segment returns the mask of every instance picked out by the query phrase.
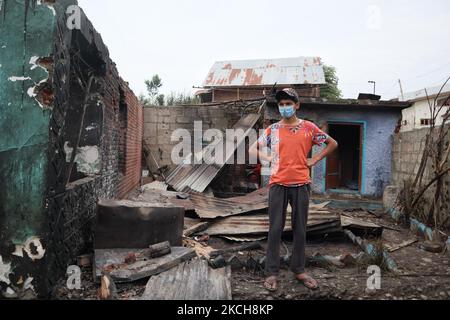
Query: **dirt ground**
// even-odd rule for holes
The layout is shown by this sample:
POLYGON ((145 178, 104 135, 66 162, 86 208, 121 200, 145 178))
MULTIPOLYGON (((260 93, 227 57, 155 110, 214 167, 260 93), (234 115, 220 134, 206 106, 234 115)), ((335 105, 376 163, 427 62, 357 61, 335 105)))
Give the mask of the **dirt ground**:
MULTIPOLYGON (((389 254, 397 264, 401 273, 395 274, 382 270, 381 289, 374 291, 367 291, 367 282, 369 275, 367 271, 368 264, 358 264, 354 266, 341 268, 327 268, 315 266, 309 266, 308 271, 319 281, 320 287, 317 291, 310 291, 295 280, 287 265, 283 265, 279 279, 279 290, 275 293, 269 293, 262 286, 264 280, 261 266, 257 263, 264 255, 265 241, 262 242, 263 249, 251 252, 243 252, 236 255, 237 259, 232 266, 232 277, 231 282, 234 300, 319 300, 323 299, 342 300, 446 300, 450 299, 450 253, 430 253, 420 249, 420 243, 424 240, 419 238, 418 242, 389 254)), ((357 254, 361 252, 360 248, 342 236, 329 239, 321 239, 309 240, 307 246, 307 257, 317 254, 335 256, 348 253, 357 254)), ((66 300, 97 299, 97 292, 98 284, 93 283, 92 268, 83 268, 82 281, 82 290, 69 291, 66 287, 64 278, 54 291, 53 298, 66 300)), ((396 244, 417 237, 404 227, 397 226, 388 218, 369 217, 370 220, 387 226, 383 233, 382 240, 384 244, 396 244)), ((135 283, 123 285, 117 285, 120 298, 126 300, 138 299, 144 290, 147 280, 143 280, 135 283)), ((213 238, 207 244, 217 249, 237 244, 217 238, 213 238)), ((289 239, 283 241, 290 250, 289 239)), ((362 211, 359 215, 366 215, 362 211)))

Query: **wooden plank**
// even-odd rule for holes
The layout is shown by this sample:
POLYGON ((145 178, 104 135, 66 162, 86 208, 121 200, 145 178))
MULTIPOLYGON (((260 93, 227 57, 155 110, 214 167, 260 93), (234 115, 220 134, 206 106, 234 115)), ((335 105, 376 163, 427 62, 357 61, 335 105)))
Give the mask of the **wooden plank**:
POLYGON ((117 300, 118 298, 117 289, 115 284, 111 277, 107 274, 103 274, 101 278, 101 285, 98 291, 98 298, 101 300, 117 300))
POLYGON ((182 247, 172 247, 172 252, 168 255, 154 259, 139 261, 129 264, 124 263, 126 257, 130 255, 130 253, 140 256, 144 255, 146 249, 95 249, 95 267, 94 269, 96 280, 102 275, 102 272, 108 273, 116 283, 122 283, 133 282, 137 280, 149 277, 171 269, 179 264, 195 257, 196 255, 195 251, 191 249, 182 247))
POLYGON ((186 247, 193 249, 198 257, 203 257, 207 259, 211 258, 210 257, 211 252, 215 251, 212 247, 208 246, 206 246, 194 240, 187 237, 186 236, 183 240, 183 245, 186 247))
POLYGON ((151 277, 140 300, 177 300, 182 301, 203 300, 232 300, 231 282, 230 284, 231 271, 230 267, 219 269, 211 269, 206 261, 197 258, 191 261, 186 262, 171 270, 159 275, 151 277))
POLYGON ((403 242, 397 245, 393 245, 385 244, 385 245, 389 252, 394 252, 409 246, 413 244, 418 242, 418 239, 411 239, 409 240, 403 241, 403 242))
POLYGON ((258 250, 262 248, 261 244, 258 242, 251 242, 253 243, 248 243, 238 246, 225 249, 214 250, 214 251, 209 254, 212 258, 225 254, 238 252, 243 251, 249 251, 258 250))
POLYGON ((171 248, 170 243, 167 241, 158 244, 152 245, 149 248, 144 250, 143 255, 146 257, 151 259, 160 257, 171 253, 171 248))
POLYGON ((184 237, 189 237, 196 234, 197 233, 204 231, 210 226, 210 223, 208 222, 203 222, 196 224, 193 226, 184 231, 184 237))

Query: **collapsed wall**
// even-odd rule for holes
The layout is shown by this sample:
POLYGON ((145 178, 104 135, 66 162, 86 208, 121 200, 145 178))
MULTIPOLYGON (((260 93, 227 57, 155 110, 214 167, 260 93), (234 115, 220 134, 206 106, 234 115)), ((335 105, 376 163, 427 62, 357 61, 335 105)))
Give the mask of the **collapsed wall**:
POLYGON ((76 1, 63 0, 49 1, 4 1, 0 2, 0 125, 2 129, 0 140, 0 247, 0 296, 25 298, 23 297, 47 296, 58 279, 65 274, 68 265, 72 264, 76 256, 89 248, 92 243, 92 230, 98 198, 121 198, 140 184, 143 120, 142 107, 126 82, 121 79, 105 45, 87 17, 80 11, 80 28, 69 28, 67 24, 70 13, 66 13, 68 5, 77 5, 76 1))

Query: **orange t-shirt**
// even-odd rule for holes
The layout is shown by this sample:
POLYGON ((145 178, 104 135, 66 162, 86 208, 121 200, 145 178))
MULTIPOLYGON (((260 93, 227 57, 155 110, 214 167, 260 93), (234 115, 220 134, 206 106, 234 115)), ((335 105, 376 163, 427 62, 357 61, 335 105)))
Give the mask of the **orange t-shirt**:
POLYGON ((259 145, 270 147, 272 156, 271 173, 270 185, 277 184, 287 186, 298 186, 311 183, 310 171, 307 165, 307 161, 308 155, 312 149, 313 145, 323 145, 329 136, 312 123, 301 119, 297 125, 288 125, 276 123, 267 128, 259 140, 259 145))

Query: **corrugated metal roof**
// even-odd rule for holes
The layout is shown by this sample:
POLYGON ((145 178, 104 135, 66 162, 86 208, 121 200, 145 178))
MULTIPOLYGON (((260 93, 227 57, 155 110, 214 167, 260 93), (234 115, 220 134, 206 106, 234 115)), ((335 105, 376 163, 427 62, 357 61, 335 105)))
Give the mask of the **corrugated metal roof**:
POLYGON ((225 199, 210 197, 196 193, 190 195, 190 200, 193 204, 196 214, 203 219, 212 219, 220 217, 226 217, 246 213, 254 212, 260 210, 267 209, 268 205, 268 188, 264 188, 256 191, 245 196, 225 199))
POLYGON ((236 143, 233 141, 225 141, 218 139, 204 150, 204 156, 211 150, 214 150, 216 145, 223 143, 225 156, 224 159, 223 164, 208 164, 203 161, 202 164, 191 164, 183 163, 173 170, 167 177, 166 182, 176 190, 180 192, 184 192, 188 193, 192 191, 202 193, 209 185, 228 161, 234 154, 235 151, 245 140, 250 131, 255 125, 260 117, 260 114, 249 114, 242 118, 233 128, 237 130, 241 129, 245 132, 243 136, 239 136, 236 143))
MULTIPOLYGON (((212 236, 226 236, 241 235, 264 234, 268 233, 269 229, 269 218, 267 214, 259 214, 261 215, 238 216, 226 218, 213 224, 210 228, 207 229, 206 233, 212 236)), ((339 230, 341 227, 340 215, 335 213, 315 211, 312 211, 309 215, 307 227, 307 232, 312 233, 331 232, 339 230)), ((285 232, 292 231, 291 222, 291 215, 287 213, 285 232)))
POLYGON ((215 63, 211 69, 203 85, 205 88, 214 87, 230 87, 253 86, 272 86, 276 83, 279 85, 312 84, 326 84, 322 62, 319 57, 296 57, 292 58, 257 60, 223 61, 215 63))

